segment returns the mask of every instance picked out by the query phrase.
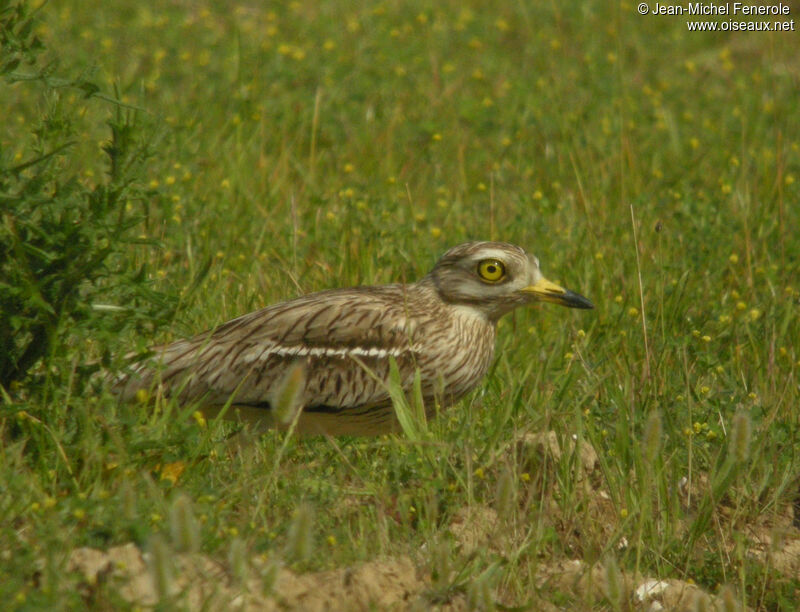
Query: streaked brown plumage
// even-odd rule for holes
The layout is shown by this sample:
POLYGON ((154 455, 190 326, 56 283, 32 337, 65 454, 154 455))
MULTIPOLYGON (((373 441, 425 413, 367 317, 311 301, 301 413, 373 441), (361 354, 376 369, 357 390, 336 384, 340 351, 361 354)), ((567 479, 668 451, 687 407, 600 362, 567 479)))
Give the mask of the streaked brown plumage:
POLYGON ((299 403, 304 407, 298 422, 298 430, 305 433, 371 435, 397 430, 397 422, 386 384, 392 357, 396 361, 403 389, 411 390, 415 373, 419 369, 424 401, 429 413, 437 402, 442 406, 451 405, 481 382, 493 358, 497 319, 517 307, 541 300, 579 308, 592 308, 591 302, 544 279, 539 271, 538 260, 515 245, 495 242, 469 242, 446 251, 430 273, 416 283, 329 290, 304 296, 239 317, 203 334, 154 349, 155 363, 139 363, 130 375, 115 385, 122 398, 131 398, 140 390, 161 386, 167 395, 175 395, 183 402, 199 402, 207 406, 224 406, 230 399, 237 410, 270 422, 275 395, 293 364, 303 364, 303 388, 299 390, 299 403))

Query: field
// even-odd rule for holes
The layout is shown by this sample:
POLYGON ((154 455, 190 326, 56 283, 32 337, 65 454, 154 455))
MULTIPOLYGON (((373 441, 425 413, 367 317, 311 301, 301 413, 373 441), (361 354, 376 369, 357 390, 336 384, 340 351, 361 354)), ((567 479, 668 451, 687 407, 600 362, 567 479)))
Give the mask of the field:
MULTIPOLYGON (((0 103, 0 305, 0 599, 8 609, 246 609, 648 610, 655 599, 668 609, 794 610, 800 597, 800 119, 800 39, 797 32, 689 32, 686 16, 640 15, 635 2, 527 3, 310 1, 247 3, 56 0, 20 13, 3 0, 0 103), (449 246, 475 238, 513 242, 538 255, 544 274, 593 300, 593 311, 573 311, 546 304, 501 319, 495 362, 482 388, 412 434, 369 438, 301 438, 208 418, 160 397, 122 405, 111 395, 108 378, 131 352, 207 329, 259 307, 320 289, 418 279, 449 246)), ((790 14, 769 21, 800 19, 800 4, 788 3, 790 14)))

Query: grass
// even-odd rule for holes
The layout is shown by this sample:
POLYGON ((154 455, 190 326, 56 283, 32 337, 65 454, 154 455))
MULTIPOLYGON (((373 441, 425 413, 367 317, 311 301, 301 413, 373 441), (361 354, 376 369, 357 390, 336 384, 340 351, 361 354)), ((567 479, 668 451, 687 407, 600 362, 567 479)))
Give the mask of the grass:
MULTIPOLYGON (((152 155, 136 176, 145 197, 137 236, 122 252, 134 268, 143 266, 150 289, 178 297, 179 314, 148 333, 141 327, 97 335, 88 328, 45 359, 31 375, 3 390, 0 429, 0 597, 20 609, 95 607, 120 601, 112 583, 88 597, 80 576, 64 571, 70 550, 133 543, 156 551, 196 548, 234 569, 256 557, 279 559, 300 573, 346 567, 384 555, 410 555, 430 581, 428 603, 464 598, 475 607, 547 601, 566 608, 612 609, 628 605, 625 597, 580 595, 536 579, 541 566, 571 558, 654 577, 690 579, 711 593, 725 585, 754 609, 791 609, 800 591, 798 575, 752 553, 756 534, 792 539, 791 509, 798 492, 800 242, 800 125, 796 120, 799 61, 796 33, 689 33, 682 18, 639 16, 634 3, 510 4, 489 9, 481 2, 301 2, 261 4, 173 3, 161 5, 64 0, 43 6, 33 27, 58 78, 97 83, 101 92, 134 108, 152 155), (447 247, 469 239, 503 239, 536 252, 546 274, 594 300, 596 311, 576 313, 548 306, 517 313, 501 322, 495 365, 482 389, 431 423, 426 438, 289 439, 274 431, 244 444, 225 442, 231 425, 195 418, 192 407, 118 405, 103 384, 71 385, 80 366, 209 327, 261 306, 322 288, 417 279, 447 247), (463 555, 447 527, 464 506, 494 508, 503 524, 501 546, 463 555), (537 454, 516 443, 520 435, 551 431, 566 449, 573 436, 595 448, 599 466, 587 493, 577 453, 537 454), (600 510, 593 500, 601 489, 607 496, 600 510)), ((84 89, 34 80, 2 85, 0 155, 7 165, 30 159, 41 115, 55 104, 69 116, 73 143, 57 169, 91 187, 103 180, 107 123, 120 108, 84 89)))

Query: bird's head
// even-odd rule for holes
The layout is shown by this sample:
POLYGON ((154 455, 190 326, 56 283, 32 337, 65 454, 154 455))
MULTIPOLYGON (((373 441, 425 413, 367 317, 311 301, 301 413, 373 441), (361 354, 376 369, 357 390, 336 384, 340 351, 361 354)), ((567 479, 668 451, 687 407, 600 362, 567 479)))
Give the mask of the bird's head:
POLYGON ((443 301, 450 304, 470 307, 484 314, 489 320, 494 321, 517 307, 541 301, 550 302, 573 308, 589 309, 594 307, 589 300, 544 278, 540 271, 538 259, 517 246, 499 242, 469 242, 451 248, 441 257, 425 280, 432 282, 443 301))

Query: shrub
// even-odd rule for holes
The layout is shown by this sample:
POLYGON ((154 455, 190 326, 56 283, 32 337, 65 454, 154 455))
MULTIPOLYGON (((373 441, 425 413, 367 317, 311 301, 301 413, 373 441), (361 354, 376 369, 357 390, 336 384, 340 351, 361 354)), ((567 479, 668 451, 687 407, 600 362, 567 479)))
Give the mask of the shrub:
MULTIPOLYGON (((43 110, 36 124, 30 129, 29 149, 12 156, 0 150, 0 386, 23 382, 36 364, 47 364, 85 342, 87 337, 101 340, 108 356, 110 334, 119 334, 132 327, 157 327, 171 319, 179 302, 177 296, 152 289, 145 265, 135 265, 131 253, 146 242, 139 238, 150 201, 158 201, 158 193, 144 187, 144 166, 153 151, 153 128, 143 125, 138 113, 99 93, 101 89, 84 77, 68 82, 52 78, 53 64, 41 67, 38 59, 43 47, 32 33, 33 17, 22 4, 0 4, 0 56, 3 60, 0 76, 14 87, 36 87, 43 110), (103 113, 94 123, 107 122, 110 138, 99 153, 106 173, 95 183, 85 179, 86 173, 71 167, 70 152, 83 135, 77 132, 77 110, 68 99, 95 97, 102 99, 88 107, 103 113), (62 91, 77 92, 82 96, 63 96, 62 91), (33 71, 29 75, 18 72, 20 67, 33 71)), ((87 374, 92 367, 79 370, 87 374)))

